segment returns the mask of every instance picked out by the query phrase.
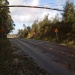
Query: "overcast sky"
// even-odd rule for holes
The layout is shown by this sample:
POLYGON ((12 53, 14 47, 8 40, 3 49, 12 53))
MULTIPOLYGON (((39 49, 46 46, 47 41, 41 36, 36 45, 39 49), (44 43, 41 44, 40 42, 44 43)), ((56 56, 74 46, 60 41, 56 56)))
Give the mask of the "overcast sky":
MULTIPOLYGON (((20 8, 10 8, 10 13, 15 24, 16 24, 15 29, 13 32, 14 34, 17 33, 18 29, 23 29, 23 25, 24 23, 27 27, 29 24, 29 26, 35 21, 33 20, 39 19, 39 20, 44 18, 45 15, 49 14, 49 19, 54 18, 58 13, 61 18, 60 12, 58 11, 51 10, 41 9, 28 8, 24 8, 18 7, 20 8)), ((36 6, 47 6, 48 7, 62 9, 63 8, 63 4, 64 4, 65 0, 63 0, 63 3, 62 1, 62 0, 8 0, 10 5, 23 5, 36 6)))

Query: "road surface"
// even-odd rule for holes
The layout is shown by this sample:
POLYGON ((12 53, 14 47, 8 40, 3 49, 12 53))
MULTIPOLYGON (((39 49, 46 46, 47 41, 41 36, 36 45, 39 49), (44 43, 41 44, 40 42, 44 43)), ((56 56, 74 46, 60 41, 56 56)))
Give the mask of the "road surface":
POLYGON ((47 71, 53 75, 75 75, 74 70, 75 72, 75 70, 72 69, 75 69, 75 59, 74 61, 75 57, 75 54, 74 51, 75 53, 74 49, 69 48, 65 46, 62 46, 57 44, 51 43, 44 41, 37 40, 23 39, 10 39, 10 41, 26 53, 36 61, 34 62, 37 62, 39 66, 47 71))

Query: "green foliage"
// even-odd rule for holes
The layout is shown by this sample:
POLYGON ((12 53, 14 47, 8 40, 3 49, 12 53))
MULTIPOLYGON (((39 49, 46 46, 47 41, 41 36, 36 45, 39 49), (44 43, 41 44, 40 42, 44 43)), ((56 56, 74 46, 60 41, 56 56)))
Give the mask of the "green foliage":
POLYGON ((20 29, 18 30, 18 34, 20 38, 27 38, 27 37, 31 30, 31 29, 28 25, 28 27, 23 28, 25 29, 20 29))
POLYGON ((71 2, 72 3, 66 2, 66 4, 64 8, 64 13, 62 14, 63 18, 64 21, 69 22, 74 22, 75 20, 75 13, 74 4, 71 2))
MULTIPOLYGON (((4 32, 0 32, 0 38, 4 38, 3 37, 5 38, 7 34, 11 32, 14 28, 15 25, 10 15, 10 12, 8 7, 6 8, 0 8, 0 30, 4 29, 4 32), (2 35, 3 35, 3 36, 2 37, 2 35)), ((9 2, 6 0, 0 0, 0 6, 4 5, 5 6, 9 5, 9 2)))

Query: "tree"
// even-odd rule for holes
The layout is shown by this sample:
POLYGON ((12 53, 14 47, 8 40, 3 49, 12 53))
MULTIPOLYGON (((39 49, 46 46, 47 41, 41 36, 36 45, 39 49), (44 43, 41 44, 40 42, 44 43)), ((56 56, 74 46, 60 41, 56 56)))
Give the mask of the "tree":
MULTIPOLYGON (((10 12, 8 7, 6 8, 0 8, 0 30, 3 32, 0 32, 0 36, 1 38, 6 37, 7 34, 11 32, 14 28, 15 25, 10 15, 10 12), (2 31, 3 30, 5 31, 2 31)), ((9 2, 6 0, 0 0, 0 6, 4 5, 5 6, 9 5, 9 2)))
POLYGON ((63 21, 68 22, 72 22, 72 24, 75 20, 75 16, 74 3, 73 2, 69 2, 67 1, 65 6, 64 9, 64 13, 62 14, 63 18, 63 21))
MULTIPOLYGON (((68 33, 72 31, 73 26, 75 23, 75 14, 74 3, 73 2, 69 2, 67 1, 65 6, 64 9, 64 13, 62 14, 63 18, 64 25, 65 31, 67 31, 67 34, 68 33)), ((65 32, 65 33, 66 33, 66 32, 65 32)))
POLYGON ((46 15, 45 15, 44 19, 38 23, 39 36, 42 38, 48 36, 49 36, 49 35, 51 28, 51 22, 48 18, 49 14, 48 14, 46 15))
POLYGON ((18 29, 18 34, 20 38, 24 38, 24 30, 22 29, 18 29))

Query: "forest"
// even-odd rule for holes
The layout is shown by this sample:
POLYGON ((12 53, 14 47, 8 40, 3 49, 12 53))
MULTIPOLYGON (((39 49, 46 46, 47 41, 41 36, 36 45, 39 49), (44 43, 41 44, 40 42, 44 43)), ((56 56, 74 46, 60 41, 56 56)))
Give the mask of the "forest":
POLYGON ((61 13, 62 17, 61 21, 58 16, 58 15, 53 18, 53 20, 51 20, 48 18, 49 14, 47 15, 45 15, 44 19, 40 21, 39 20, 35 20, 31 26, 27 26, 27 28, 24 23, 23 27, 24 25, 24 29, 19 29, 18 32, 19 38, 28 38, 29 39, 30 38, 31 39, 44 40, 52 42, 62 43, 69 44, 73 44, 74 46, 75 42, 75 10, 74 3, 72 2, 66 2, 65 6, 64 7, 63 13, 61 13))

